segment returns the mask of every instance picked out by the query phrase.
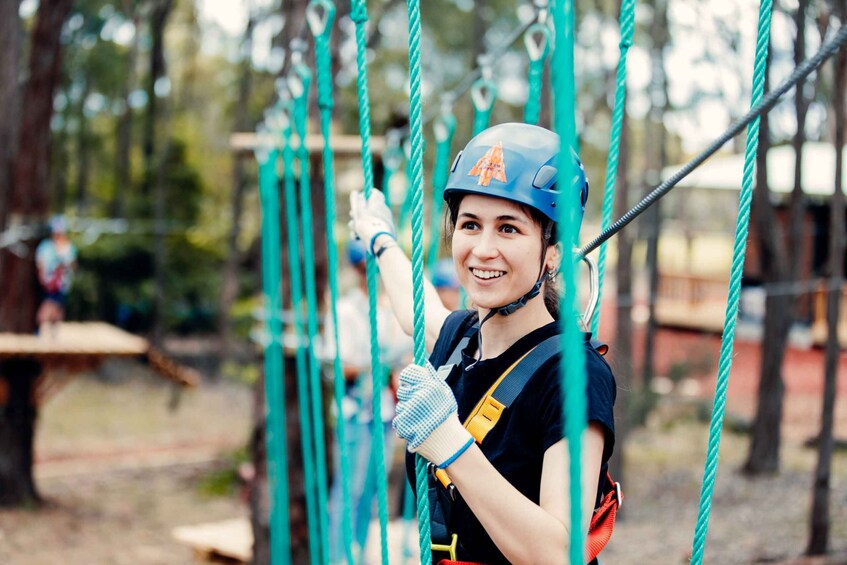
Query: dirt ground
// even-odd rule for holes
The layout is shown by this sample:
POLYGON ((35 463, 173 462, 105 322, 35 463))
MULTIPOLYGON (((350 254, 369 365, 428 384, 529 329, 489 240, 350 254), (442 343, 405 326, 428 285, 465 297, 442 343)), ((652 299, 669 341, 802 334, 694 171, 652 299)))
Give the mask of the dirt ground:
MULTIPOLYGON (((201 488, 213 474, 231 466, 231 452, 243 446, 248 433, 252 398, 249 388, 229 383, 208 384, 184 393, 173 411, 172 388, 134 365, 114 365, 106 371, 116 383, 86 375, 75 380, 44 407, 39 423, 36 474, 40 491, 49 502, 43 509, 0 511, 0 563, 13 565, 68 564, 130 564, 153 565, 194 563, 192 551, 171 539, 174 527, 247 516, 247 510, 237 492, 213 497, 201 488)), ((691 368, 691 381, 679 387, 682 392, 667 396, 647 427, 632 434, 626 447, 625 513, 603 558, 603 564, 685 563, 690 555, 708 435, 707 424, 698 417, 713 385, 706 362, 691 368)), ((817 427, 820 400, 817 386, 803 384, 818 378, 808 367, 789 380, 781 474, 752 482, 737 472, 747 451, 747 437, 725 431, 704 559, 708 563, 732 564, 787 562, 801 556, 806 542, 814 452, 802 444, 817 427)), ((833 461, 831 545, 835 555, 828 563, 847 563, 847 453, 840 451, 833 461)), ((740 420, 752 414, 748 353, 741 345, 731 387, 730 415, 740 420)), ((688 360, 714 345, 692 337, 688 360)), ((847 437, 844 400, 839 400, 838 436, 847 437)), ((674 351, 686 349, 677 335, 674 351)))

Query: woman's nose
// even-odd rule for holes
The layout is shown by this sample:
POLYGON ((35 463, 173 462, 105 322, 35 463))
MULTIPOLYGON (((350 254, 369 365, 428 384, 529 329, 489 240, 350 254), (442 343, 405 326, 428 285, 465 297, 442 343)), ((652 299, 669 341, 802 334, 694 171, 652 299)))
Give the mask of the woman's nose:
POLYGON ((496 257, 499 253, 493 233, 485 231, 483 231, 476 240, 472 251, 475 256, 480 259, 488 259, 496 257))

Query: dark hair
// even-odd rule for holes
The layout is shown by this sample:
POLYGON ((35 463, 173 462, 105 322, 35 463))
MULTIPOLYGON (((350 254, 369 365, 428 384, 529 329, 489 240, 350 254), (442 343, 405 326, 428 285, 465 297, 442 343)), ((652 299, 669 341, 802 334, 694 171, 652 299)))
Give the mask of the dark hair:
MULTIPOLYGON (((534 222, 541 228, 545 243, 549 246, 558 243, 556 224, 539 211, 534 208, 520 203, 516 203, 524 213, 528 214, 534 222), (545 235, 549 232, 549 237, 545 235)), ((444 240, 448 248, 450 248, 457 221, 459 206, 465 194, 460 193, 445 200, 447 205, 444 211, 444 240)), ((543 288, 543 301, 548 311, 555 320, 559 320, 560 291, 557 282, 546 279, 543 288)), ((546 278, 546 272, 541 274, 546 278)))

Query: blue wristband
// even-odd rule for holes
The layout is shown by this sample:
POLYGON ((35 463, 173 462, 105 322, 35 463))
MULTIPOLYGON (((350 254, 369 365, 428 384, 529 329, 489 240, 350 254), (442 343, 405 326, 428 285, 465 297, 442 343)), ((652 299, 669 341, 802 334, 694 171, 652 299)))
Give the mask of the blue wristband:
POLYGON ((453 455, 441 464, 441 465, 436 466, 440 469, 445 469, 463 454, 475 441, 472 436, 465 445, 461 448, 453 455))
POLYGON ((368 248, 372 257, 376 255, 374 248, 374 245, 378 237, 382 235, 387 235, 396 241, 395 237, 392 233, 385 231, 381 231, 374 234, 370 240, 368 248))

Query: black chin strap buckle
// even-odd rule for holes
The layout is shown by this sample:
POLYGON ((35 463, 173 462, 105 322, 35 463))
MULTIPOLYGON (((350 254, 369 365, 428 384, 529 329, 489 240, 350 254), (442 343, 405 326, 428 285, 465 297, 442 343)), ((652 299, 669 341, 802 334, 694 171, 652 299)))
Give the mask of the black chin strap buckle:
POLYGON ((507 316, 512 314, 527 304, 529 300, 539 295, 543 280, 538 280, 530 291, 517 300, 503 307, 496 309, 497 313, 503 316, 507 316))

